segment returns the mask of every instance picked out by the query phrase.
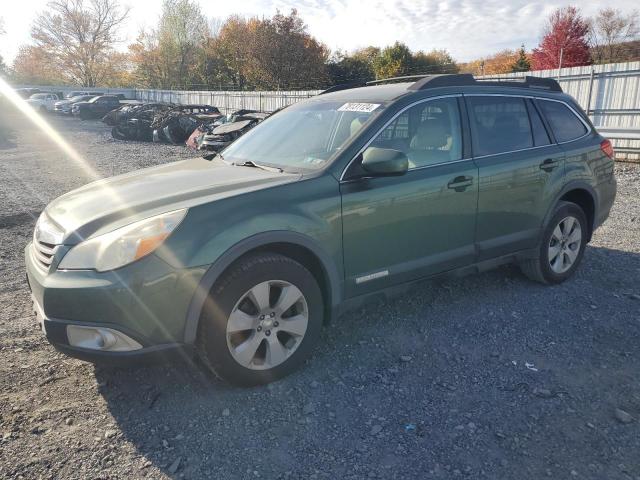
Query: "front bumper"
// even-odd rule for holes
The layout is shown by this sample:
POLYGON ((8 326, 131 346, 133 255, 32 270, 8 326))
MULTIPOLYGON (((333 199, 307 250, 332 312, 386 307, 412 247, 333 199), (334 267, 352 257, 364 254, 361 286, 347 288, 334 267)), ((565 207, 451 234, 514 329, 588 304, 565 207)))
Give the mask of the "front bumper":
MULTIPOLYGON (((33 303, 33 308, 38 324, 49 342, 59 351, 71 357, 98 364, 119 365, 126 365, 135 361, 136 364, 151 362, 192 358, 194 353, 192 346, 179 343, 172 343, 144 346, 138 349, 129 351, 105 351, 78 347, 71 345, 67 332, 67 326, 82 326, 86 327, 115 328, 124 333, 121 326, 82 323, 48 318, 44 315, 42 308, 34 298, 33 303)), ((136 334, 128 331, 129 336, 136 334)))
POLYGON ((183 344, 185 322, 190 302, 204 272, 205 268, 175 269, 154 255, 112 272, 99 273, 94 271, 57 271, 54 263, 48 272, 34 258, 30 243, 25 250, 27 278, 31 290, 36 318, 47 338, 56 348, 74 357, 94 362, 111 361, 116 362, 128 360, 183 355, 191 349, 183 344), (122 333, 139 344, 140 348, 128 351, 114 351, 76 347, 69 341, 68 326, 110 330, 122 333))

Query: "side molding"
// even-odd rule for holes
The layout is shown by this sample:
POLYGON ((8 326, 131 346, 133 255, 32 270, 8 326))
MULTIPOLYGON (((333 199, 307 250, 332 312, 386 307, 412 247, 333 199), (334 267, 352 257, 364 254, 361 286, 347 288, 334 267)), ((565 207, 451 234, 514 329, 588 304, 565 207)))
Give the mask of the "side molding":
POLYGON ((315 254, 320 261, 328 278, 331 295, 331 311, 336 310, 336 306, 340 304, 343 296, 342 287, 342 282, 335 264, 329 255, 316 241, 305 235, 290 231, 272 231, 262 233, 246 238, 229 249, 211 265, 203 277, 190 303, 185 324, 184 337, 184 343, 189 345, 195 343, 201 311, 207 296, 216 281, 225 270, 235 261, 250 251, 268 244, 279 243, 290 243, 306 248, 315 254))

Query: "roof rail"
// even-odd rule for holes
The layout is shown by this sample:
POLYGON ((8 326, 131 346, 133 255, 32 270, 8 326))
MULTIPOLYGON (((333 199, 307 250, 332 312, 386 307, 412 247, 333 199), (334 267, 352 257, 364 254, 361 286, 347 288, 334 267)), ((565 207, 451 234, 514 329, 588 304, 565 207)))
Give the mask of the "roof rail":
POLYGON ((432 75, 426 76, 412 84, 409 88, 411 90, 423 90, 431 88, 454 86, 494 86, 524 88, 534 88, 562 92, 560 85, 556 80, 549 78, 527 76, 523 77, 509 77, 481 79, 477 79, 471 74, 444 74, 440 75, 432 75))
POLYGON ((417 74, 415 75, 409 75, 405 76, 391 77, 383 79, 371 81, 366 82, 366 85, 376 85, 386 83, 405 81, 411 80, 420 79, 430 76, 426 74, 417 74))
POLYGON ((330 93, 343 90, 354 88, 362 87, 367 85, 367 83, 365 82, 351 82, 349 83, 335 85, 319 93, 319 95, 330 93))
POLYGON ((471 74, 438 74, 436 75, 413 75, 394 77, 378 80, 366 82, 355 82, 338 85, 328 88, 319 94, 322 94, 366 86, 372 86, 387 83, 415 80, 417 80, 407 88, 414 91, 423 90, 433 88, 459 86, 492 86, 525 88, 540 89, 558 92, 562 92, 560 85, 555 79, 529 76, 521 77, 506 77, 482 78, 476 78, 471 74))

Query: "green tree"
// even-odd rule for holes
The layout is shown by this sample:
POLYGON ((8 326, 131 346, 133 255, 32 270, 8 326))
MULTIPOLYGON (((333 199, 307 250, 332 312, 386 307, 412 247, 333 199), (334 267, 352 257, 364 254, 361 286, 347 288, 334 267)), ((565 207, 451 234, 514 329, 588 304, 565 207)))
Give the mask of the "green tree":
POLYGON ((135 44, 129 47, 135 70, 135 77, 138 84, 159 88, 191 88, 195 84, 202 83, 202 65, 209 36, 209 26, 197 3, 191 0, 165 0, 158 26, 154 29, 140 34, 135 44))
POLYGON ((531 70, 531 64, 529 59, 526 53, 524 45, 521 45, 520 49, 517 52, 517 57, 516 61, 512 64, 511 68, 511 72, 525 72, 531 70))
POLYGON ((419 51, 414 54, 412 60, 412 66, 411 70, 413 74, 431 74, 454 73, 458 73, 458 67, 449 53, 445 50, 433 50, 427 53, 419 51))
POLYGON ((381 79, 406 75, 410 74, 412 69, 413 59, 410 49, 404 44, 396 41, 394 44, 383 49, 378 57, 374 61, 373 65, 375 74, 377 79, 381 79))
POLYGON ((326 65, 329 55, 329 49, 309 34, 305 23, 298 15, 296 10, 292 9, 288 16, 278 12, 270 19, 255 22, 252 37, 253 42, 249 57, 250 67, 249 73, 251 82, 264 88, 275 89, 319 88, 325 85, 327 80, 327 70, 326 65))
POLYGON ((355 54, 351 56, 341 51, 337 51, 332 57, 327 65, 330 84, 335 85, 353 82, 365 82, 375 79, 375 74, 372 61, 365 56, 359 56, 355 54))

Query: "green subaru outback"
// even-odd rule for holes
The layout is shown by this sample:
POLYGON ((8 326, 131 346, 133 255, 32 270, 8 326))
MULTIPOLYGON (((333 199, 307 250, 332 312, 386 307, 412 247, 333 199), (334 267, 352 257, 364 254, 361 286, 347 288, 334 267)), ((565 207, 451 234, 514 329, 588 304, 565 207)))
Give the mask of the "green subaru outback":
POLYGON ((393 287, 429 277, 477 272, 506 263, 518 263, 529 278, 547 284, 561 283, 575 273, 594 230, 606 220, 616 193, 612 145, 600 136, 579 106, 553 80, 529 77, 518 81, 480 81, 469 75, 443 75, 337 87, 278 112, 208 161, 201 158, 167 164, 92 183, 64 195, 49 204, 37 222, 32 243, 26 247, 27 273, 37 319, 50 342, 62 351, 82 359, 105 362, 195 350, 205 365, 228 382, 244 385, 266 383, 288 374, 311 354, 323 325, 345 308, 393 287))

